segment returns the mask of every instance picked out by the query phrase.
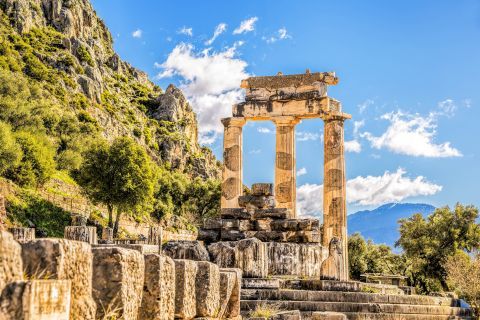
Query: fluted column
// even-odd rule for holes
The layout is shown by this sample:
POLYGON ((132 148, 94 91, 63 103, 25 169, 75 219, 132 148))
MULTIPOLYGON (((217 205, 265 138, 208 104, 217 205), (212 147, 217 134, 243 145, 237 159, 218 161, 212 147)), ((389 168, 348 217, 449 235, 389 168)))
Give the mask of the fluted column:
POLYGON ((324 187, 323 191, 324 195, 323 200, 323 233, 322 244, 325 248, 329 248, 334 237, 339 240, 339 252, 341 256, 342 265, 336 270, 335 274, 329 275, 321 275, 327 278, 340 278, 338 280, 348 280, 348 250, 346 208, 346 180, 344 150, 344 122, 345 118, 340 116, 324 119, 324 187))
POLYGON ((277 207, 291 209, 291 218, 296 217, 296 166, 295 143, 295 126, 300 120, 294 117, 279 117, 273 119, 276 126, 276 150, 275 173, 275 198, 277 202, 277 207))
POLYGON ((242 132, 243 126, 246 122, 245 118, 232 118, 221 119, 224 126, 224 150, 223 155, 224 163, 222 177, 222 187, 221 208, 235 208, 239 207, 238 202, 238 197, 243 193, 243 185, 242 180, 243 176, 242 155, 242 132))

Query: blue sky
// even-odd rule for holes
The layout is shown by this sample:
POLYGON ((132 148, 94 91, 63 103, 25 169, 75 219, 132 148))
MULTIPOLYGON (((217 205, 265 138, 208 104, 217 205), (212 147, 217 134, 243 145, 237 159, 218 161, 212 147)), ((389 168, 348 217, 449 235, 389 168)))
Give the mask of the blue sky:
MULTIPOLYGON (((354 116, 346 125, 345 137, 349 151, 346 155, 349 213, 394 201, 424 202, 439 206, 454 205, 456 201, 479 206, 480 106, 480 2, 471 0, 447 1, 278 1, 165 1, 93 0, 94 7, 112 32, 115 48, 122 58, 136 67, 145 71, 163 88, 173 83, 183 89, 198 115, 202 142, 208 144, 220 159, 222 151, 222 129, 219 119, 230 114, 231 105, 242 98, 242 91, 238 88, 241 79, 251 75, 302 73, 308 68, 312 71, 335 71, 340 79, 339 85, 329 88, 329 95, 340 100, 345 111, 354 116)), ((307 120, 297 126, 298 203, 301 214, 314 215, 321 211, 323 170, 323 123, 319 120, 307 120)), ((244 182, 248 185, 255 182, 273 182, 275 134, 273 124, 266 122, 247 123, 244 132, 244 182)))

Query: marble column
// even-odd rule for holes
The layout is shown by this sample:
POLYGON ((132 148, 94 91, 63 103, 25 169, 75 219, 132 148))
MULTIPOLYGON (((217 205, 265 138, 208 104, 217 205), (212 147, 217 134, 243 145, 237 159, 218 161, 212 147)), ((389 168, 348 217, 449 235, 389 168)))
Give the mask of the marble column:
POLYGON ((337 254, 341 264, 337 270, 331 270, 331 268, 325 268, 326 272, 330 272, 333 274, 321 274, 324 279, 348 280, 348 249, 346 209, 346 180, 345 169, 344 146, 344 122, 345 118, 340 116, 324 119, 324 162, 323 217, 323 232, 322 245, 327 248, 334 246, 336 250, 331 249, 337 254))
POLYGON ((242 132, 243 126, 246 122, 245 118, 232 118, 221 119, 224 126, 224 150, 223 154, 224 162, 222 177, 222 187, 221 208, 238 208, 238 198, 243 192, 243 185, 242 180, 243 176, 242 163, 242 132))
POLYGON ((296 218, 296 167, 295 144, 295 125, 301 121, 298 118, 285 116, 286 117, 277 117, 273 119, 276 126, 276 149, 275 172, 275 185, 274 190, 277 207, 291 209, 291 214, 290 218, 296 218))

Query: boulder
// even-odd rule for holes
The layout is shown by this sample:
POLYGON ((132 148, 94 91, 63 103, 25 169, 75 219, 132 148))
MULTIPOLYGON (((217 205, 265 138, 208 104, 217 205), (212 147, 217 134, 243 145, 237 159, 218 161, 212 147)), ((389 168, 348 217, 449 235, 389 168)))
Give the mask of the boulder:
POLYGON ((142 297, 145 267, 143 255, 139 251, 116 247, 92 247, 93 259, 93 295, 94 299, 97 304, 97 309, 96 318, 103 318, 108 313, 114 313, 116 317, 128 320, 137 319, 142 297))
POLYGON ((195 287, 196 293, 196 317, 207 317, 216 318, 218 315, 220 304, 220 271, 218 265, 205 261, 199 261, 197 264, 197 271, 195 287))
POLYGON ((201 241, 192 241, 180 240, 178 241, 170 241, 163 245, 162 248, 162 252, 173 259, 185 259, 199 261, 209 261, 209 255, 207 250, 201 241))
POLYGON ((175 318, 190 319, 196 316, 196 287, 197 265, 196 261, 186 260, 174 260, 175 266, 175 318))
POLYGON ((174 318, 175 304, 175 265, 173 260, 165 255, 153 254, 147 254, 144 256, 145 262, 145 275, 141 308, 139 312, 139 319, 164 319, 166 320, 174 318))
POLYGON ((21 254, 21 247, 19 243, 15 241, 12 234, 8 232, 0 230, 0 292, 9 283, 16 280, 23 280, 23 266, 21 254))
POLYGON ((84 319, 71 317, 70 303, 71 295, 71 281, 67 280, 31 280, 29 281, 17 281, 9 283, 1 293, 0 302, 0 319, 5 320, 17 320, 21 319, 36 320, 57 320, 84 319))
POLYGON ((96 306, 92 298, 92 257, 91 248, 89 244, 82 242, 60 239, 36 239, 22 244, 22 256, 25 272, 30 279, 42 279, 46 277, 50 279, 63 280, 71 280, 72 294, 70 316, 74 319, 95 319, 95 314, 96 306))

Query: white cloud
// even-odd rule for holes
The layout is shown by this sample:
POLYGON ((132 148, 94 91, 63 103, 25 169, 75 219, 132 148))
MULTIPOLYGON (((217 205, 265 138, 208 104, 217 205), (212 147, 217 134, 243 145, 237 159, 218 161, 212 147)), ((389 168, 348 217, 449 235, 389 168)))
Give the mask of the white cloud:
POLYGON ((296 173, 297 177, 302 176, 306 174, 307 174, 307 169, 304 167, 300 168, 296 173))
POLYGON ((283 40, 292 38, 290 34, 288 34, 287 30, 285 27, 281 27, 276 33, 276 34, 269 37, 262 37, 262 39, 266 41, 268 43, 273 43, 279 40, 283 40))
POLYGON ((225 32, 227 28, 227 24, 225 23, 221 23, 217 25, 214 31, 212 38, 211 38, 205 42, 205 45, 211 45, 219 35, 225 32))
POLYGON ((175 47, 164 62, 155 64, 161 71, 156 78, 166 78, 179 75, 182 79, 180 87, 186 95, 198 117, 199 127, 199 139, 202 144, 211 143, 224 131, 219 118, 231 116, 231 106, 243 100, 244 94, 239 87, 241 80, 250 77, 246 71, 247 63, 236 57, 236 50, 240 44, 238 43, 219 52, 214 52, 210 48, 197 53, 191 44, 180 43, 175 47))
MULTIPOLYGON (((404 169, 398 168, 396 172, 385 171, 384 175, 378 176, 369 176, 365 177, 359 176, 353 179, 347 181, 347 202, 351 204, 362 205, 379 205, 391 202, 399 202, 410 197, 434 195, 442 190, 442 186, 433 183, 428 181, 422 176, 418 176, 414 178, 407 177, 404 169)), ((315 184, 307 184, 300 186, 297 190, 297 206, 299 214, 303 216, 308 215, 317 215, 323 213, 323 185, 315 184)))
POLYGON ((359 113, 361 114, 370 106, 374 104, 374 100, 370 99, 368 99, 363 102, 357 105, 359 113))
POLYGON ((190 27, 183 26, 182 28, 177 31, 177 33, 186 35, 192 37, 193 35, 193 29, 194 28, 190 27))
POLYGON ((349 141, 345 141, 344 146, 346 152, 349 152, 360 153, 362 149, 361 146, 361 144, 356 140, 353 140, 349 141))
POLYGON ((361 136, 365 138, 370 142, 372 147, 378 149, 386 148, 395 153, 413 156, 432 157, 457 157, 462 156, 461 152, 455 148, 451 147, 450 142, 445 142, 437 145, 434 141, 436 135, 437 121, 436 114, 432 113, 427 117, 423 117, 417 114, 412 115, 399 111, 385 114, 380 118, 391 122, 386 131, 380 136, 375 136, 368 132, 362 133, 361 136))
POLYGON ((297 133, 296 131, 297 140, 300 142, 306 141, 319 140, 320 138, 320 134, 318 133, 306 132, 302 131, 298 131, 297 133))
POLYGON ((240 26, 236 28, 233 32, 233 34, 240 34, 250 32, 254 30, 255 29, 254 25, 255 23, 258 19, 258 17, 252 17, 248 19, 241 22, 240 26))
POLYGON ((144 32, 140 29, 138 29, 132 32, 132 37, 137 38, 141 38, 143 33, 144 32))
POLYGON ((447 99, 443 101, 440 101, 438 104, 439 109, 440 109, 442 114, 448 116, 446 117, 450 117, 454 116, 457 109, 458 108, 454 101, 451 99, 447 99))
POLYGON ((261 149, 253 149, 248 152, 250 154, 259 154, 261 153, 261 149))
POLYGON ((464 99, 463 101, 463 105, 464 104, 466 108, 471 108, 472 104, 472 99, 466 98, 468 99, 464 99))
POLYGON ((363 120, 359 121, 354 121, 354 133, 353 131, 354 136, 357 136, 359 132, 359 129, 363 127, 365 125, 365 121, 363 120))
POLYGON ((268 133, 272 133, 274 132, 270 129, 265 127, 260 127, 256 129, 258 130, 257 131, 260 133, 265 133, 270 134, 268 133))

